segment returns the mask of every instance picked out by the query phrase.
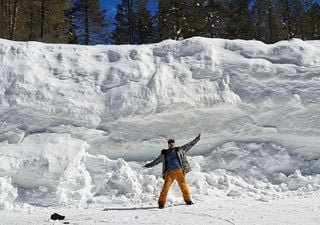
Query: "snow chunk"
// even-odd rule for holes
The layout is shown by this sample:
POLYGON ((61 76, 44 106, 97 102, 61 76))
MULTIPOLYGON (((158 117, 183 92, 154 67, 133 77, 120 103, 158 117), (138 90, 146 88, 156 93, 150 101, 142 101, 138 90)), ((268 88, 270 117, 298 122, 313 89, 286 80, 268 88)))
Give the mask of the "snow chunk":
POLYGON ((8 209, 12 210, 14 207, 14 203, 18 195, 17 193, 17 189, 13 187, 11 182, 11 178, 7 177, 0 177, 0 209, 8 209))
POLYGON ((108 57, 110 62, 112 63, 118 61, 121 57, 121 56, 118 52, 110 50, 109 52, 108 50, 108 57))

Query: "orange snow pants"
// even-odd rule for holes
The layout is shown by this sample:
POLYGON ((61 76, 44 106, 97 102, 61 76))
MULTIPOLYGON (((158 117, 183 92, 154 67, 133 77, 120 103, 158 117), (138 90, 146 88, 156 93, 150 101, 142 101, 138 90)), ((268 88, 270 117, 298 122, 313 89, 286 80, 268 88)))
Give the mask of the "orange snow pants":
POLYGON ((185 177, 183 170, 184 169, 177 169, 169 171, 168 171, 165 176, 165 181, 159 198, 158 203, 160 205, 165 205, 168 193, 170 188, 174 181, 175 180, 177 180, 178 184, 183 195, 184 200, 187 201, 191 201, 191 198, 188 186, 186 182, 185 177))

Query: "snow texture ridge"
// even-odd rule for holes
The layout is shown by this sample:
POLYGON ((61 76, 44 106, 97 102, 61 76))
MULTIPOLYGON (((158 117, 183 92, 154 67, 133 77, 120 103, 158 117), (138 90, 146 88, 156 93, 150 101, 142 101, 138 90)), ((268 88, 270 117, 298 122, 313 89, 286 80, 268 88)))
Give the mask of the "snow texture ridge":
MULTIPOLYGON (((282 193, 298 194, 319 191, 320 185, 320 152, 319 148, 320 122, 320 42, 295 39, 268 45, 258 41, 211 39, 197 37, 181 41, 169 40, 150 45, 94 46, 58 45, 29 42, 25 43, 0 40, 0 209, 13 209, 24 204, 47 206, 63 204, 83 206, 108 202, 153 201, 160 191, 162 180, 159 167, 146 170, 141 165, 157 156, 168 138, 175 138, 179 146, 190 140, 199 132, 203 133, 203 139, 189 152, 193 170, 188 177, 191 190, 195 195, 236 196, 250 196, 258 199, 282 193)), ((174 202, 180 194, 176 186, 168 198, 174 202)))

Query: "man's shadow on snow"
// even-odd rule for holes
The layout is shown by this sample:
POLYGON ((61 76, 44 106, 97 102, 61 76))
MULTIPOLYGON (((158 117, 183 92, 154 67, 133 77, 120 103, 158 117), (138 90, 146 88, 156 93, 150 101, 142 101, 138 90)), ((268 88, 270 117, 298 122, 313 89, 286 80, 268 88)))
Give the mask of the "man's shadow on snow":
MULTIPOLYGON (((126 211, 139 210, 143 210, 158 209, 158 207, 156 206, 147 206, 143 207, 144 206, 140 207, 126 207, 110 208, 106 208, 102 210, 105 211, 126 211)), ((172 204, 174 205, 169 205, 164 208, 167 208, 177 206, 181 206, 186 204, 172 204)))
POLYGON ((155 209, 159 208, 155 206, 151 206, 149 207, 129 207, 125 208, 121 207, 117 208, 106 208, 102 210, 104 211, 124 211, 139 210, 147 210, 151 209, 155 209))

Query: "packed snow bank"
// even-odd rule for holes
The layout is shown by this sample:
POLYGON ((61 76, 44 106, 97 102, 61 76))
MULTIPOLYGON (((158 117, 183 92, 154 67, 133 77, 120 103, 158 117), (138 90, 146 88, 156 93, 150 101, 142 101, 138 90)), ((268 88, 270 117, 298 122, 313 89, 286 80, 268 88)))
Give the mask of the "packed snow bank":
MULTIPOLYGON (((16 203, 25 203, 42 206, 65 205, 75 205, 83 207, 93 204, 116 202, 122 203, 131 201, 140 203, 151 202, 157 197, 163 182, 161 175, 161 168, 145 169, 140 162, 127 162, 120 158, 112 160, 102 155, 93 155, 86 152, 88 145, 83 141, 73 138, 68 134, 39 134, 28 136, 21 144, 6 144, 0 146, 1 164, 0 168, 1 176, 7 176, 1 178, 0 195, 1 208, 12 209, 16 203)), ((258 199, 262 199, 269 195, 276 196, 284 192, 291 191, 293 195, 320 190, 320 158, 312 158, 306 152, 294 154, 283 146, 270 143, 254 143, 253 139, 247 143, 240 139, 236 142, 227 142, 209 153, 199 156, 188 157, 194 170, 188 175, 191 190, 194 195, 235 196, 250 196, 258 199)), ((179 200, 180 192, 176 185, 169 197, 169 201, 174 202, 179 200)))
POLYGON ((80 140, 71 138, 69 134, 62 134, 58 135, 52 134, 46 134, 42 135, 33 135, 29 137, 21 144, 6 144, 0 145, 0 153, 1 157, 0 176, 10 176, 12 183, 18 190, 19 195, 15 197, 22 202, 27 201, 30 203, 47 205, 63 203, 70 198, 80 200, 87 197, 87 193, 86 188, 90 188, 91 178, 81 161, 86 147, 86 143, 80 140), (46 197, 45 201, 41 201, 44 196, 46 197))
MULTIPOLYGON (((296 39, 269 45, 256 41, 193 38, 183 41, 165 41, 158 44, 135 46, 101 46, 51 45, 34 42, 23 43, 0 40, 0 207, 12 209, 16 203, 26 203, 45 206, 62 204, 83 206, 113 201, 154 201, 160 190, 162 183, 160 167, 146 170, 142 165, 157 156, 168 138, 175 138, 178 145, 184 144, 201 131, 203 138, 190 153, 193 170, 188 176, 191 189, 195 195, 206 195, 251 196, 262 200, 265 196, 283 193, 301 194, 312 191, 319 191, 320 157, 319 145, 320 125, 320 46, 319 41, 306 42, 296 39)), ((176 185, 168 200, 175 201, 180 194, 176 185)))

